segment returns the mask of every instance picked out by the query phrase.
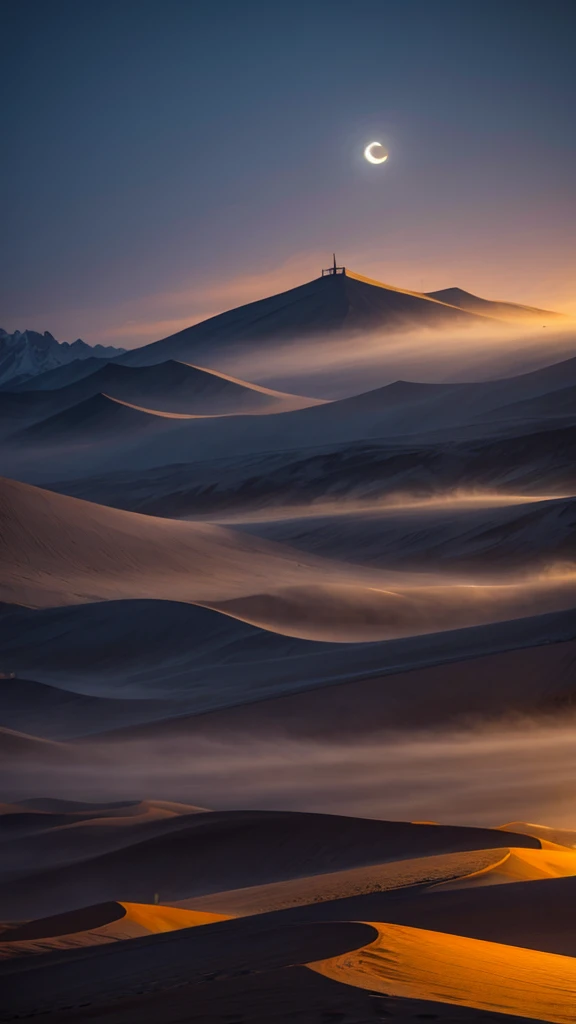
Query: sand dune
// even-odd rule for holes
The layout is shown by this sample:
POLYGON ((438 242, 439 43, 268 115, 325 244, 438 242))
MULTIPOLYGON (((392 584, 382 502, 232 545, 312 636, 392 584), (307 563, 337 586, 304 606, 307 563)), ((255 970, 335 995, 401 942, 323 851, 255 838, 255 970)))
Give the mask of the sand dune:
POLYGON ((524 320, 541 323, 548 323, 561 320, 563 315, 533 307, 514 303, 482 299, 457 287, 453 287, 426 293, 428 297, 456 306, 467 311, 501 319, 524 320))
POLYGON ((317 957, 328 957, 369 942, 375 935, 374 930, 365 925, 347 922, 337 924, 287 922, 285 928, 275 919, 250 918, 239 921, 224 921, 203 929, 192 928, 110 944, 52 955, 48 958, 36 957, 13 959, 2 964, 3 1002, 0 1019, 12 1019, 15 1015, 45 1013, 50 1021, 66 1019, 63 1009, 71 1010, 76 1020, 105 1013, 123 1014, 128 1000, 129 1020, 141 1019, 141 1008, 135 1009, 134 1000, 158 993, 160 999, 150 1020, 167 1022, 194 1014, 197 1021, 209 1020, 219 987, 217 979, 233 979, 256 974, 258 983, 269 972, 274 972, 274 980, 295 963, 317 957), (175 994, 172 989, 185 986, 184 991, 175 994), (174 1018, 174 994, 178 1008, 174 1018), (198 990, 207 982, 207 990, 198 990), (136 1018, 129 1016, 136 1009, 136 1018))
POLYGON ((292 549, 214 525, 171 521, 111 509, 4 480, 2 515, 7 556, 0 598, 36 608, 118 598, 158 598, 200 603, 274 631, 309 639, 346 642, 384 639, 449 629, 571 607, 574 600, 574 574, 570 567, 529 579, 479 581, 385 575, 298 553, 292 549))
POLYGON ((117 597, 162 597, 170 600, 207 601, 253 591, 264 581, 286 578, 296 581, 306 577, 306 570, 322 570, 322 563, 293 556, 289 549, 243 536, 222 528, 203 524, 177 523, 106 508, 3 480, 2 516, 4 527, 3 538, 9 559, 3 572, 4 598, 32 606, 46 606, 117 597))
POLYGON ((125 365, 137 366, 152 365, 170 358, 196 361, 198 354, 210 352, 212 359, 217 358, 220 353, 243 345, 266 342, 270 339, 277 341, 342 331, 349 333, 386 326, 465 324, 483 320, 475 315, 420 294, 369 281, 350 272, 345 275, 319 278, 280 294, 233 309, 159 341, 125 354, 119 361, 125 365))
POLYGON ((572 957, 576 956, 576 941, 573 925, 573 903, 576 892, 576 878, 572 876, 482 887, 474 886, 455 889, 428 887, 424 890, 406 889, 401 892, 375 892, 332 901, 300 911, 308 918, 328 920, 385 918, 388 923, 435 931, 572 957))
POLYGON ((572 385, 549 393, 505 405, 496 409, 493 415, 501 420, 513 419, 524 421, 532 419, 537 420, 549 420, 555 418, 564 419, 568 417, 573 417, 576 406, 576 386, 572 385))
POLYGON ((205 813, 203 808, 162 801, 145 801, 137 805, 111 810, 109 817, 105 812, 94 817, 69 814, 47 816, 42 820, 29 814, 11 815, 0 821, 0 877, 4 880, 12 879, 89 859, 132 846, 151 838, 189 826, 192 814, 205 813))
MULTIPOLYGON (((104 602, 68 608, 35 611, 18 609, 0 617, 0 657, 5 668, 65 690, 109 699, 130 698, 130 705, 118 703, 118 727, 129 715, 134 725, 141 721, 143 708, 165 717, 200 713, 332 684, 326 730, 339 732, 346 720, 356 728, 367 729, 372 714, 377 725, 410 723, 410 714, 421 725, 420 704, 433 719, 467 713, 498 713, 511 707, 530 708, 552 701, 552 708, 570 700, 571 644, 564 643, 574 636, 572 611, 374 644, 322 644, 267 632, 213 611, 170 602, 135 601, 131 602, 104 602), (383 677, 428 666, 444 666, 418 682, 419 675, 401 676, 401 686, 382 684, 383 677), (501 660, 482 660, 487 655, 516 650, 501 660), (146 648, 124 639, 147 636, 146 648), (398 693, 410 693, 413 706, 398 700, 398 693), (556 674, 556 686, 550 686, 551 672, 556 674)), ((282 716, 290 733, 297 725, 301 710, 301 730, 323 733, 322 695, 309 697, 310 705, 286 702, 254 706, 256 729, 277 727, 282 716)), ((82 735, 99 730, 99 719, 87 723, 86 706, 69 705, 59 727, 55 719, 51 727, 82 735)), ((33 705, 18 712, 18 700, 13 715, 26 715, 31 727, 38 713, 33 705)), ((20 680, 6 681, 10 715, 9 696, 20 680)), ((238 729, 246 728, 239 708, 238 729)))
POLYGON ((63 445, 67 450, 97 442, 113 441, 119 437, 126 439, 145 431, 168 429, 174 421, 170 418, 117 401, 107 395, 99 393, 73 406, 65 409, 17 432, 10 438, 15 445, 29 444, 47 446, 55 443, 63 445))
POLYGON ((576 830, 558 829, 536 824, 523 822, 513 822, 499 827, 503 830, 517 832, 521 834, 532 835, 544 842, 549 842, 570 848, 576 848, 576 830))
POLYGON ((255 625, 296 637, 328 642, 368 642, 459 628, 511 618, 528 616, 538 611, 568 609, 574 605, 576 575, 572 566, 567 566, 556 578, 552 572, 541 578, 526 578, 507 583, 450 581, 444 584, 431 580, 428 585, 412 581, 382 580, 380 586, 311 583, 306 586, 295 586, 219 601, 211 606, 255 625))
POLYGON ((111 902, 35 921, 0 931, 0 959, 49 953, 53 951, 105 944, 160 933, 212 924, 229 919, 229 915, 224 915, 164 906, 122 902, 111 902))
POLYGON ((186 713, 188 705, 185 701, 169 700, 107 698, 76 693, 69 690, 22 678, 9 678, 1 681, 0 690, 0 725, 16 731, 31 733, 41 738, 61 740, 152 721, 186 713))
POLYGON ((171 817, 178 814, 187 814, 202 810, 188 805, 167 801, 145 801, 81 802, 59 798, 42 798, 38 799, 23 799, 16 803, 2 805, 0 813, 0 837, 4 843, 17 836, 26 836, 61 828, 67 828, 86 825, 92 822, 108 824, 112 823, 134 825, 155 817, 171 817))
POLYGON ((537 851, 510 849, 501 861, 455 880, 440 883, 437 888, 458 888, 507 884, 514 882, 534 881, 539 879, 571 877, 576 875, 576 853, 560 847, 555 849, 545 849, 537 851))
POLYGON ((517 505, 511 495, 508 505, 490 504, 490 495, 471 494, 469 504, 457 495, 439 500, 437 505, 407 501, 405 505, 367 509, 352 507, 347 511, 345 502, 325 509, 313 507, 292 519, 289 510, 268 520, 237 522, 243 529, 257 536, 281 542, 314 554, 372 565, 395 567, 461 569, 471 567, 489 572, 494 568, 576 560, 576 499, 531 500, 517 505))
POLYGON ((93 413, 94 403, 84 404, 100 395, 117 400, 135 408, 178 415, 230 415, 236 413, 256 413, 284 411, 322 403, 317 400, 286 394, 200 367, 171 360, 153 367, 129 367, 113 362, 96 361, 92 371, 58 388, 26 391, 20 388, 17 394, 4 393, 2 403, 3 421, 13 422, 13 432, 19 420, 37 424, 37 429, 24 436, 28 438, 55 437, 57 427, 64 431, 67 423, 71 430, 85 419, 94 433, 102 430, 102 419, 98 420, 93 413), (52 418, 68 410, 71 414, 54 422, 52 418), (43 431, 38 425, 39 421, 50 419, 43 431))
MULTIPOLYGON (((133 470, 190 461, 200 451, 204 460, 236 457, 250 454, 358 442, 371 438, 437 440, 462 441, 462 430, 472 440, 496 434, 506 436, 506 431, 529 431, 535 427, 574 426, 574 416, 569 411, 559 418, 552 398, 548 403, 551 414, 538 417, 531 411, 510 417, 499 412, 503 405, 551 394, 576 381, 576 358, 513 378, 469 384, 422 384, 402 381, 350 398, 286 412, 268 419, 264 430, 261 418, 248 415, 237 418, 221 417, 165 418, 125 407, 112 408, 109 400, 100 395, 15 434, 5 456, 4 471, 34 479, 46 479, 45 457, 37 453, 36 446, 51 447, 52 474, 73 477, 126 468, 133 470), (138 439, 138 431, 146 426, 146 436, 138 439), (92 445, 89 460, 83 445, 92 445)), ((152 404, 140 403, 141 408, 153 409, 152 404)))
POLYGON ((471 871, 492 870, 508 853, 504 851, 487 849, 461 853, 451 853, 396 861, 307 877, 237 889, 182 901, 178 906, 228 913, 232 916, 246 916, 327 902, 377 892, 389 892, 414 886, 429 886, 440 887, 441 883, 468 875, 471 871))
POLYGON ((276 695, 204 713, 200 716, 180 715, 152 723, 132 726, 119 731, 118 737, 138 739, 186 736, 209 737, 250 736, 254 738, 281 737, 340 739, 376 734, 395 729, 420 729, 442 723, 488 719, 517 714, 541 714, 562 707, 561 699, 565 694, 567 706, 573 693, 573 671, 576 643, 572 641, 524 648, 437 664, 333 684, 323 683, 295 693, 276 695))
MULTIPOLYGON (((0 883, 0 920, 45 916, 108 900, 151 902, 156 891, 162 904, 218 892, 401 859, 510 846, 510 834, 490 829, 423 825, 316 814, 237 811, 193 815, 186 826, 115 851, 61 867, 0 883)), ((539 840, 529 837, 514 837, 515 845, 539 849, 539 840)))
POLYGON ((35 766, 39 768, 42 764, 46 766, 62 764, 72 764, 75 760, 73 752, 64 744, 32 736, 12 730, 0 727, 0 764, 4 765, 4 770, 25 760, 29 766, 35 766))
POLYGON ((86 476, 84 480, 55 482, 52 489, 125 509, 163 516, 238 519, 252 512, 284 516, 316 503, 370 505, 387 501, 406 504, 410 500, 450 498, 454 494, 532 495, 540 497, 575 493, 576 428, 548 430, 532 430, 529 434, 479 441, 432 442, 431 438, 413 444, 398 440, 321 448, 307 452, 291 448, 283 452, 204 462, 197 461, 147 470, 131 469, 119 474, 107 468, 102 476, 86 476))
POLYGON ((449 1003, 564 1024, 572 1024, 576 983, 576 961, 572 958, 426 930, 371 922, 378 932, 378 939, 362 949, 329 960, 308 964, 310 968, 338 981, 397 996, 449 1003))

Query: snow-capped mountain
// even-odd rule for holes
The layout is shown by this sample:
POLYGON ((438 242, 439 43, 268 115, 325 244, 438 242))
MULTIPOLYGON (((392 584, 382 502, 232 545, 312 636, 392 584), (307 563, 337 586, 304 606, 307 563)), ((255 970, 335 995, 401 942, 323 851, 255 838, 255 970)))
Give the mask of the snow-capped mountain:
POLYGON ((98 345, 92 346, 79 339, 71 343, 59 342, 47 331, 43 334, 28 330, 23 332, 17 331, 11 334, 0 328, 0 384, 5 386, 8 382, 16 384, 46 371, 76 360, 82 360, 92 357, 111 359, 123 353, 124 349, 98 345))

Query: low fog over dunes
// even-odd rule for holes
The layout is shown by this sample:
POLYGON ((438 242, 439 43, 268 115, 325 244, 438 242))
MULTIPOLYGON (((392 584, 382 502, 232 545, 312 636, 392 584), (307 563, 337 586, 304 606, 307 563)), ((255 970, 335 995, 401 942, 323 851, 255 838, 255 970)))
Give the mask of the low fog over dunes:
MULTIPOLYGON (((147 407, 156 412, 199 415, 229 415, 235 413, 255 413, 284 411, 314 404, 315 400, 274 391, 195 366, 170 360, 154 367, 128 367, 112 362, 96 361, 97 367, 76 380, 54 387, 39 389, 37 380, 32 380, 29 392, 21 386, 14 394, 4 390, 1 401, 2 429, 5 433, 14 432, 16 425, 45 424, 26 435, 39 440, 51 438, 57 423, 61 433, 70 430, 70 441, 75 440, 75 431, 79 422, 96 431, 100 424, 90 414, 95 399, 106 397, 131 404, 147 407), (60 415, 70 409, 68 417, 60 415)), ((120 433, 123 426, 119 423, 117 428, 120 433)))
POLYGON ((46 1013, 49 1021, 114 1015, 120 1024, 243 1019, 254 1024, 291 1019, 364 1021, 376 1015, 450 1018, 457 1024, 487 1024, 497 1013, 567 1024, 572 1018, 575 940, 570 915, 576 877, 573 822, 576 560, 576 358, 566 358, 572 330, 546 311, 483 300, 455 288, 431 297, 346 275, 335 274, 214 318, 140 350, 52 369, 0 395, 1 468, 16 479, 0 480, 0 759, 3 766, 0 823, 0 969, 10 1017, 46 1013), (298 382, 279 392, 261 382, 298 382))
POLYGON ((324 558, 212 524, 168 520, 112 509, 4 480, 2 502, 3 533, 8 550, 2 599, 36 608, 123 598, 178 600, 207 605, 254 624, 283 633, 312 640, 369 641, 449 629, 566 608, 574 602, 576 577, 573 564, 551 565, 546 569, 505 578, 498 574, 482 579, 441 574, 405 573, 353 566, 350 562, 324 558))
POLYGON ((576 379, 575 358, 534 372, 501 381, 486 381, 473 384, 422 384, 403 381, 353 397, 268 417, 242 416, 236 418, 214 415, 197 418, 180 413, 175 419, 150 409, 123 407, 118 411, 105 396, 98 395, 17 434, 12 442, 7 442, 2 463, 7 471, 40 483, 46 479, 46 448, 51 448, 50 464, 54 475, 74 477, 118 469, 149 468, 194 460, 200 453, 203 461, 252 453, 348 444, 364 439, 393 439, 397 442, 450 441, 519 435, 545 428, 552 429, 574 426, 569 387, 576 379))
POLYGON ((158 341, 127 353, 118 360, 127 365, 152 365, 168 359, 189 359, 208 352, 221 358, 226 349, 248 348, 256 342, 263 346, 272 338, 276 341, 321 335, 327 332, 348 333, 358 330, 366 331, 378 327, 395 327, 417 323, 441 326, 450 323, 467 324, 474 321, 476 315, 421 294, 371 282, 349 272, 345 274, 321 277, 283 293, 231 310, 158 341))

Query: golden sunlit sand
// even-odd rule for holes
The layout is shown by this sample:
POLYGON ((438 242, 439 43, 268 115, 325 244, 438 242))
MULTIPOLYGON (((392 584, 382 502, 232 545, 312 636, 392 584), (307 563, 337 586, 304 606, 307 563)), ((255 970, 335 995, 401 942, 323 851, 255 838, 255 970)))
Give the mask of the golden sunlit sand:
POLYGON ((337 981, 393 996, 434 1001, 563 1024, 574 1024, 574 994, 576 990, 576 959, 502 944, 409 927, 369 922, 378 932, 377 940, 364 948, 333 959, 307 964, 309 968, 337 981))
POLYGON ((95 907, 46 920, 40 920, 20 927, 10 928, 0 932, 0 959, 46 953, 51 951, 99 945, 182 929, 208 925, 230 919, 229 915, 183 909, 155 904, 151 905, 119 901, 118 903, 95 907), (109 923, 97 924, 98 918, 109 919, 109 923))
POLYGON ((526 850, 513 848, 507 851, 504 857, 496 863, 480 869, 456 880, 440 883, 438 888, 460 888, 466 886, 504 884, 515 882, 534 881, 540 879, 569 877, 576 876, 576 851, 570 851, 551 843, 546 843, 548 848, 540 850, 526 850))

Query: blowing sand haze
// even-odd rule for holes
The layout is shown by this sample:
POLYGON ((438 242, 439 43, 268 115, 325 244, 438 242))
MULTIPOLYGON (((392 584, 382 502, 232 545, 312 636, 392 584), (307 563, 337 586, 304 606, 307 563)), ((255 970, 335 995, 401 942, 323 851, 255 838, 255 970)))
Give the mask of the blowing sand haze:
POLYGON ((0 1022, 41 1019, 49 1024, 418 1024, 504 1024, 508 1020, 576 1024, 576 308, 573 295, 574 83, 570 12, 553 0, 534 17, 529 5, 359 4, 221 5, 134 3, 68 6, 30 1, 6 12, 3 80, 11 99, 4 159, 6 297, 0 353, 0 1022))

